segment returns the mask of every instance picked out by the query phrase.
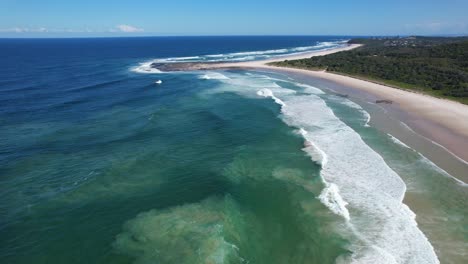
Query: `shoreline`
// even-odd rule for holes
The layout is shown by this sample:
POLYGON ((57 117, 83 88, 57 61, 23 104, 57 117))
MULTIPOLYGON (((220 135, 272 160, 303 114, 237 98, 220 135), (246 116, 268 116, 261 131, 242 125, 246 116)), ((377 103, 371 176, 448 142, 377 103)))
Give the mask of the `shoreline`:
POLYGON ((317 80, 326 82, 329 90, 343 94, 362 103, 376 105, 381 108, 393 119, 398 121, 407 128, 405 133, 398 132, 398 135, 393 135, 394 128, 382 122, 375 127, 385 133, 391 134, 426 157, 457 180, 463 185, 467 185, 468 181, 468 138, 468 106, 458 102, 436 97, 418 92, 389 86, 356 77, 330 72, 269 65, 269 63, 287 60, 305 59, 315 56, 321 56, 357 48, 362 44, 348 44, 342 47, 282 56, 271 59, 254 61, 205 63, 201 62, 154 64, 150 66, 167 71, 233 70, 237 69, 252 70, 257 70, 293 76, 306 82, 317 80), (384 103, 377 103, 378 99, 384 103))
MULTIPOLYGON (((301 54, 266 60, 244 62, 205 64, 197 66, 191 70, 224 69, 252 69, 272 71, 278 73, 300 75, 300 76, 316 78, 329 81, 347 88, 339 91, 351 94, 358 92, 363 94, 371 104, 378 100, 391 100, 393 104, 380 104, 394 117, 408 126, 410 130, 426 139, 429 144, 433 144, 445 150, 447 154, 452 156, 468 168, 468 106, 451 100, 434 97, 429 95, 397 88, 344 75, 326 72, 268 65, 268 63, 289 60, 308 58, 315 56, 321 56, 357 48, 362 45, 354 44, 345 47, 301 54)), ((432 160, 437 164, 443 164, 447 157, 439 157, 439 160, 432 160)), ((457 179, 467 183, 468 176, 457 179)))
POLYGON ((406 115, 405 120, 407 125, 416 132, 447 149, 449 153, 468 165, 468 106, 462 104, 454 101, 433 97, 429 95, 403 90, 347 76, 331 73, 279 67, 265 65, 267 69, 283 72, 292 73, 300 73, 311 77, 329 80, 339 84, 363 91, 368 93, 379 99, 392 101, 391 107, 404 112, 399 116, 406 115))
MULTIPOLYGON (((376 129, 395 139, 395 143, 411 148, 435 167, 443 176, 427 180, 432 183, 427 186, 427 193, 437 192, 440 182, 451 182, 447 189, 447 193, 465 191, 468 183, 468 128, 468 106, 454 101, 433 97, 428 95, 387 86, 347 76, 320 71, 315 71, 266 65, 272 60, 264 61, 219 65, 218 69, 242 69, 266 72, 271 72, 292 78, 296 81, 307 84, 345 96, 359 105, 371 115, 370 124, 376 129), (375 100, 392 100, 391 104, 378 104, 375 100)), ((417 189, 407 189, 412 185, 410 176, 403 172, 399 177, 405 182, 406 188, 402 203, 408 206, 415 215, 415 220, 419 229, 430 243, 440 262, 463 263, 463 256, 453 252, 451 246, 454 240, 459 241, 456 234, 447 234, 447 229, 438 227, 445 224, 447 220, 440 220, 447 215, 436 212, 441 209, 438 205, 432 206, 431 195, 420 194, 417 189)), ((308 54, 307 57, 331 54, 333 50, 308 54)), ((344 51, 339 49, 333 52, 344 51)), ((347 49, 357 48, 354 46, 347 49)))

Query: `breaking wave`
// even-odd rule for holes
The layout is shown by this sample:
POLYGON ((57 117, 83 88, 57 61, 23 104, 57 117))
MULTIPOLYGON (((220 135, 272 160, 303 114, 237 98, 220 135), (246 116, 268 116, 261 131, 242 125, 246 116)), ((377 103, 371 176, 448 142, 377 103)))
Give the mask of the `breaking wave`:
POLYGON ((199 79, 209 80, 213 79, 218 80, 222 80, 229 79, 228 77, 220 73, 216 72, 209 72, 199 77, 199 79))
POLYGON ((153 67, 152 68, 152 63, 154 63, 154 61, 148 61, 146 62, 140 63, 139 66, 138 66, 131 68, 131 71, 138 73, 149 74, 161 73, 161 71, 153 67))
POLYGON ((298 128, 300 133, 305 139, 305 150, 313 160, 322 166, 321 174, 325 186, 318 198, 334 213, 341 216, 346 220, 346 224, 341 231, 354 241, 349 249, 353 252, 352 256, 342 260, 349 263, 440 263, 431 244, 418 227, 415 219, 415 215, 403 202, 406 186, 399 176, 386 164, 382 157, 369 147, 356 132, 335 116, 324 100, 326 96, 309 93, 296 93, 292 90, 283 88, 273 81, 251 75, 246 81, 244 76, 232 78, 224 83, 231 90, 250 97, 254 91, 257 96, 270 98, 277 104, 281 106, 281 118, 290 126, 298 128), (234 87, 234 83, 243 83, 241 87, 234 87), (273 88, 261 88, 267 86, 273 88))

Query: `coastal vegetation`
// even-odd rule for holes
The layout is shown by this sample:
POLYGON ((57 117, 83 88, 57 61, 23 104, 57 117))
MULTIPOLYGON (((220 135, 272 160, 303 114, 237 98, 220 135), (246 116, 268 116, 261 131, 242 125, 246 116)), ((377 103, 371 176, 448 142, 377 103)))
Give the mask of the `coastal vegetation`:
POLYGON ((317 70, 325 70, 329 72, 339 73, 396 87, 424 92, 435 96, 447 98, 468 104, 468 37, 398 37, 396 38, 371 38, 351 39, 348 44, 363 44, 363 46, 353 50, 340 52, 324 56, 319 56, 306 59, 277 62, 272 63, 277 66, 317 70))

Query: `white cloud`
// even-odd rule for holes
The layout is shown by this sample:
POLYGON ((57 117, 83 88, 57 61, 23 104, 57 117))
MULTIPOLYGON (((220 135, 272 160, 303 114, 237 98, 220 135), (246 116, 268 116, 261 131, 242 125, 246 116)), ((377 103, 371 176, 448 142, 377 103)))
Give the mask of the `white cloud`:
POLYGON ((116 27, 119 31, 129 33, 143 32, 144 30, 142 28, 138 28, 130 25, 121 24, 123 25, 119 25, 116 27))
POLYGON ((411 24, 406 24, 405 27, 406 31, 417 33, 428 34, 439 34, 468 33, 468 24, 464 23, 458 23, 436 22, 425 22, 427 23, 411 24))
POLYGON ((5 29, 1 31, 10 32, 14 32, 18 33, 27 32, 30 30, 26 28, 22 28, 16 27, 15 28, 5 29))
POLYGON ((48 29, 43 27, 37 28, 33 28, 17 27, 13 27, 15 28, 10 28, 0 29, 0 32, 15 33, 19 33, 36 32, 46 32, 50 31, 48 29))
POLYGON ((27 32, 30 30, 28 28, 24 28, 14 27, 16 28, 6 29, 7 32, 14 32, 18 33, 27 32))
POLYGON ((71 28, 51 28, 39 27, 35 28, 29 27, 20 27, 4 28, 0 28, 0 33, 19 33, 17 34, 26 33, 107 33, 105 32, 116 33, 120 32, 127 33, 133 33, 144 32, 144 29, 124 24, 122 24, 107 30, 96 30, 88 28, 75 29, 71 28))

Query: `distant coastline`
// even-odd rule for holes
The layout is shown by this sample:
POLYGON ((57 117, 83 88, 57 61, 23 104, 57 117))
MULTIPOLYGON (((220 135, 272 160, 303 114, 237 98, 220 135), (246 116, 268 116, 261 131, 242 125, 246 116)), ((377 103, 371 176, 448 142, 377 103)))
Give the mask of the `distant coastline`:
POLYGON ((269 63, 286 60, 292 60, 306 58, 313 56, 320 56, 352 49, 362 46, 358 44, 351 44, 346 47, 329 50, 298 55, 276 59, 261 61, 220 64, 215 65, 220 68, 231 68, 235 67, 248 68, 256 68, 267 69, 289 73, 296 73, 305 74, 312 77, 327 79, 371 94, 378 98, 383 99, 391 100, 395 102, 393 106, 407 113, 410 118, 406 121, 410 127, 422 135, 443 146, 456 156, 461 159, 466 163, 468 160, 468 139, 468 106, 460 103, 423 94, 408 91, 348 76, 322 71, 316 71, 268 65, 269 63))
MULTIPOLYGON (((348 44, 343 47, 278 57, 273 59, 241 62, 213 63, 181 63, 172 64, 168 70, 203 70, 226 69, 257 69, 292 74, 297 74, 331 81, 349 88, 349 94, 359 91, 365 93, 374 100, 388 100, 394 103, 386 107, 392 110, 396 118, 408 125, 414 131, 443 148, 461 162, 468 166, 468 113, 468 105, 445 99, 438 98, 428 95, 396 88, 357 77, 327 72, 323 70, 316 71, 289 67, 281 67, 271 64, 287 60, 297 60, 351 50, 362 46, 362 44, 348 44)), ((459 180, 467 182, 468 177, 459 180)))

